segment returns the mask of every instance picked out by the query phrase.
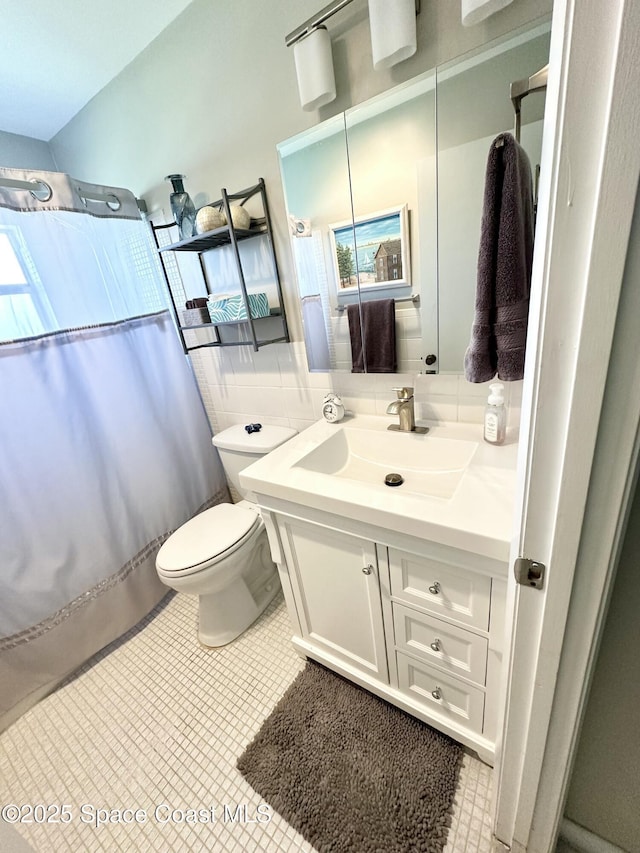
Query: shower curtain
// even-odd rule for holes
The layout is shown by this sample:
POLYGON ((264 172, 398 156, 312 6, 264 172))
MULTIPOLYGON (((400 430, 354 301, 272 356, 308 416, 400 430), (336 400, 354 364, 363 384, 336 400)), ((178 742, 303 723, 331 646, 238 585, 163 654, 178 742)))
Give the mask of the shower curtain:
POLYGON ((169 312, 158 260, 132 194, 125 190, 86 184, 60 174, 0 169, 0 731, 7 726, 88 658, 138 622, 168 592, 155 573, 155 553, 169 534, 195 513, 229 497, 193 374, 183 353, 169 312), (34 182, 34 190, 18 188, 22 182, 34 182))

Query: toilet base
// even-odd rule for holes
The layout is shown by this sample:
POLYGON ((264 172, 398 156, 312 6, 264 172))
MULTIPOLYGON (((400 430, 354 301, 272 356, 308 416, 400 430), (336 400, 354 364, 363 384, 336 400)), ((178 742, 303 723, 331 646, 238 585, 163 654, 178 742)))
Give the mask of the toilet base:
POLYGON ((252 594, 242 576, 224 589, 212 594, 199 596, 199 618, 198 637, 201 644, 207 647, 219 647, 229 644, 241 634, 254 622, 276 595, 280 588, 276 570, 260 588, 252 594))

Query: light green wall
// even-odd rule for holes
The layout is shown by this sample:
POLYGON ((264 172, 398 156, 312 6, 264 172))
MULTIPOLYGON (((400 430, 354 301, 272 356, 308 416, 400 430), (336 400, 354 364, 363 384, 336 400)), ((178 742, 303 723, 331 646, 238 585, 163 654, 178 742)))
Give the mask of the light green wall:
POLYGON ((43 169, 49 171, 55 170, 56 166, 52 156, 50 148, 47 142, 20 135, 10 133, 0 130, 0 167, 31 169, 43 169))
POLYGON ((256 0, 197 0, 61 131, 50 142, 58 167, 83 180, 126 186, 148 201, 150 209, 160 206, 167 212, 169 187, 163 176, 178 171, 188 175, 186 185, 197 205, 218 198, 221 186, 233 191, 253 184, 259 176, 266 180, 288 312, 294 338, 301 338, 276 144, 326 118, 479 45, 551 12, 552 0, 520 0, 476 27, 461 27, 459 2, 423 2, 418 21, 418 52, 414 57, 387 71, 373 71, 366 2, 356 0, 327 23, 332 37, 338 99, 318 112, 304 113, 299 106, 292 49, 285 48, 284 36, 323 6, 316 0, 279 0, 270 4, 256 0))

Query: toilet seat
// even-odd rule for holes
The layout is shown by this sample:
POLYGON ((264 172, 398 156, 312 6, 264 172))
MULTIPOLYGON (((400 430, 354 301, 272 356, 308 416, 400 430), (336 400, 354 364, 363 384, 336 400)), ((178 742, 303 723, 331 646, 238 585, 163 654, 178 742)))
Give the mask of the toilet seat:
POLYGON ((176 577, 189 575, 219 563, 241 547, 262 528, 262 520, 254 510, 231 504, 223 503, 206 510, 188 521, 172 534, 161 547, 156 558, 157 569, 166 575, 176 577))

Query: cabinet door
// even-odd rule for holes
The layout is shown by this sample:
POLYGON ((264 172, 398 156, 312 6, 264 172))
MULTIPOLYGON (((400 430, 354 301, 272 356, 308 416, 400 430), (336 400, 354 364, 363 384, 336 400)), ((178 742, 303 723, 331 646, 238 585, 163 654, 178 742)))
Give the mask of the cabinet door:
POLYGON ((377 562, 374 545, 368 541, 312 524, 280 517, 278 523, 281 539, 287 562, 304 639, 313 645, 357 669, 385 682, 388 678, 377 562))

